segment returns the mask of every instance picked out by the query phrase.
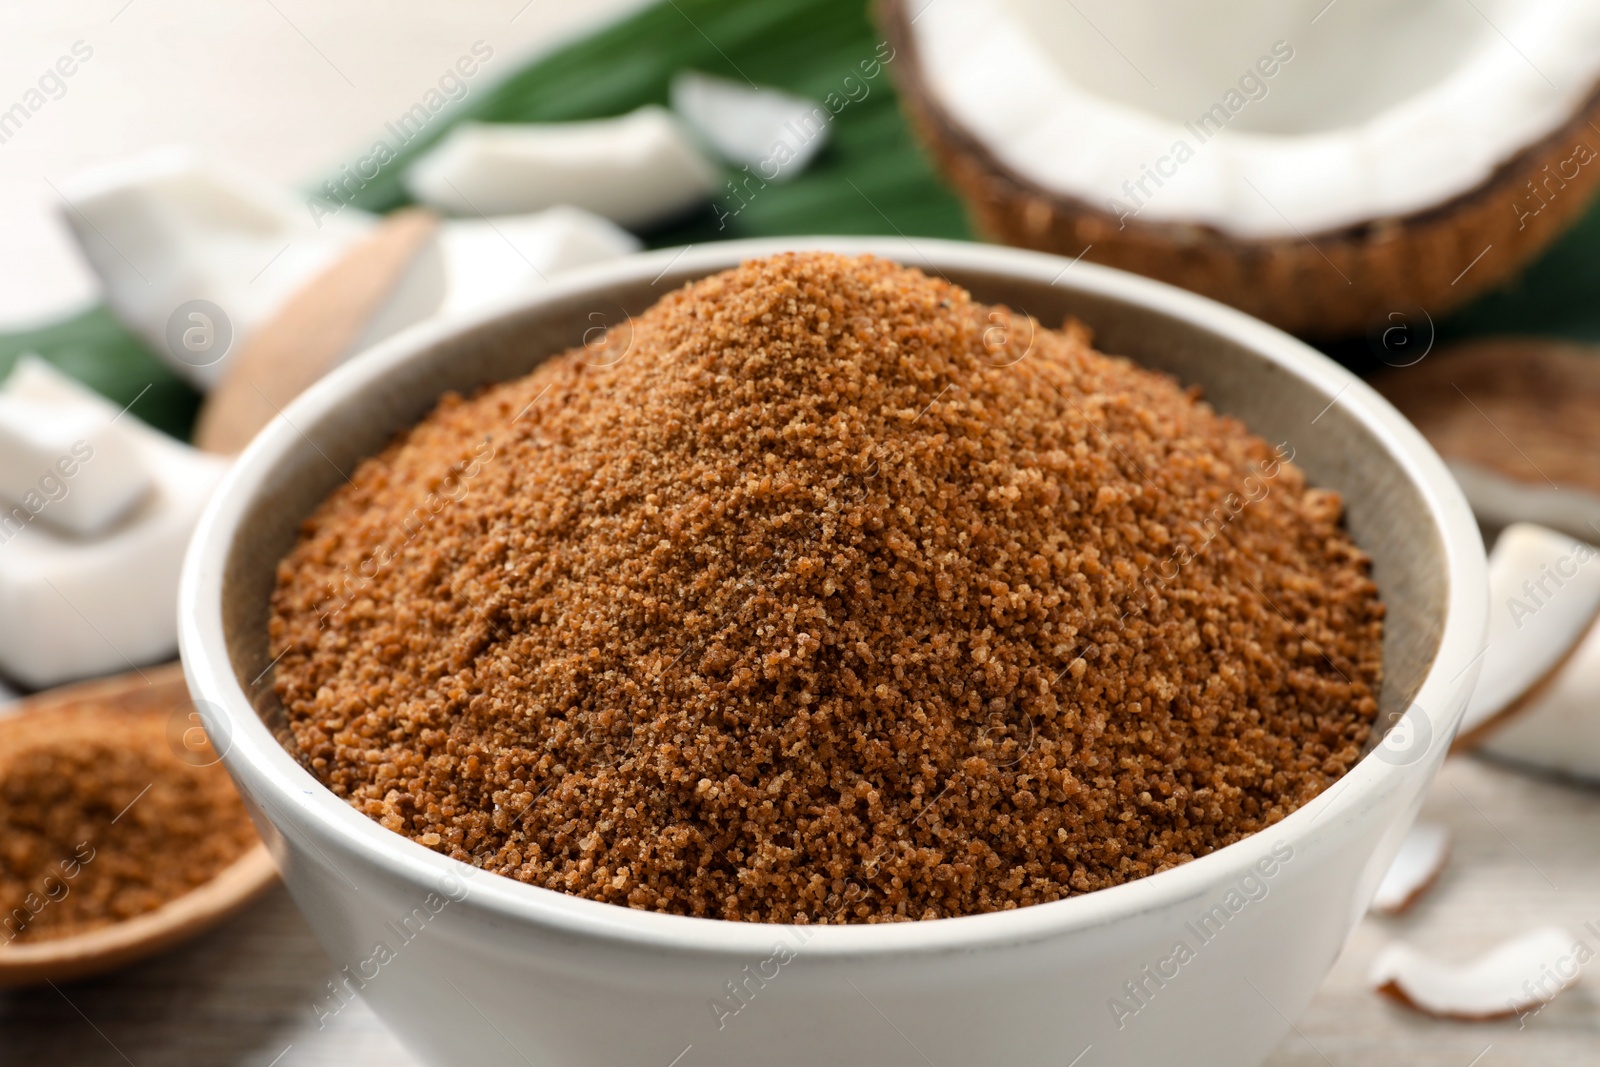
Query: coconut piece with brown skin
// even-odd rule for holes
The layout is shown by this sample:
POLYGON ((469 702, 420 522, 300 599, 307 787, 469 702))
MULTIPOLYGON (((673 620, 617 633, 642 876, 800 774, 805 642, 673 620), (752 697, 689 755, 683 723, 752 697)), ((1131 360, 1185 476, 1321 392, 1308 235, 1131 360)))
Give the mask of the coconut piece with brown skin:
POLYGON ((1479 675, 1452 745, 1452 753, 1471 751, 1540 701, 1580 648, 1600 612, 1600 551, 1587 543, 1534 524, 1517 523, 1501 532, 1488 559, 1490 622, 1479 675))
POLYGON ((1502 943, 1470 963, 1441 963, 1401 942, 1388 946, 1374 962, 1368 978, 1375 990, 1415 1010, 1435 1016, 1470 1021, 1483 1021, 1532 1014, 1580 979, 1581 966, 1589 957, 1586 948, 1560 927, 1541 927, 1502 943))
POLYGON ((1332 337, 1359 333, 1385 312, 1419 305, 1435 317, 1492 288, 1534 257, 1583 212, 1600 182, 1600 107, 1595 62, 1573 45, 1600 36, 1598 20, 1565 0, 1488 12, 1503 37, 1470 10, 1402 12, 1346 2, 1311 24, 1251 0, 1225 20, 1207 5, 1083 3, 1063 10, 1026 0, 983 9, 967 0, 879 0, 879 18, 897 56, 892 64, 911 123, 965 203, 976 229, 993 240, 1132 270, 1221 300, 1297 334, 1332 337), (1427 63, 1387 49, 1413 33, 1430 56, 1427 63), (1046 91, 1071 85, 1075 95, 1053 111, 1046 91), (1349 84, 1351 64, 1366 69, 1368 85, 1349 84), (1517 21, 1552 7, 1538 28, 1517 21), (1507 115, 1490 121, 1482 109, 1502 106, 1507 115), (1362 22, 1385 19, 1383 34, 1362 22), (1253 52, 1239 42, 1260 36, 1253 52), (1148 55, 1168 57, 1158 70, 1148 55))
POLYGON ((1378 888, 1371 905, 1371 911, 1388 916, 1399 915, 1409 910, 1413 904, 1431 888, 1442 872, 1450 855, 1452 836, 1446 827, 1431 823, 1418 823, 1408 832, 1378 888))

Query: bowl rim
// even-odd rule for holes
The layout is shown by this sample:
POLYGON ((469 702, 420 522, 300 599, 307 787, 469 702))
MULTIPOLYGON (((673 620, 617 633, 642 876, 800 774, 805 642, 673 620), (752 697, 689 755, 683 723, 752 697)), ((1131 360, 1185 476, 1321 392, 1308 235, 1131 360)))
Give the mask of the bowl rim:
MULTIPOLYGON (((493 922, 540 928, 547 933, 631 948, 747 959, 770 953, 777 932, 796 927, 666 914, 585 899, 483 872, 382 827, 333 795, 277 743, 233 673, 222 621, 222 581, 231 544, 251 500, 299 436, 298 426, 316 421, 423 350, 496 321, 619 284, 655 280, 675 269, 703 274, 783 251, 822 250, 883 256, 909 266, 985 271, 1132 303, 1185 321, 1250 349, 1340 403, 1379 440, 1422 498, 1437 526, 1446 575, 1446 606, 1436 654, 1404 715, 1394 723, 1430 738, 1434 750, 1447 748, 1465 710, 1486 637, 1489 596, 1483 545, 1469 505, 1437 454, 1414 427, 1358 377, 1295 338, 1230 307, 1164 283, 1087 262, 1002 246, 933 239, 822 236, 728 241, 638 254, 567 272, 547 286, 462 316, 418 324, 345 362, 287 406, 236 460, 201 516, 184 562, 178 604, 180 645, 185 671, 208 731, 228 738, 223 761, 250 798, 262 797, 289 830, 342 850, 422 895, 443 885, 471 883, 458 908, 477 910, 493 922)), ((963 952, 1042 940, 1182 904, 1248 872, 1271 842, 1303 841, 1323 819, 1324 830, 1356 815, 1443 756, 1432 750, 1413 762, 1386 762, 1376 748, 1327 790, 1270 828, 1166 871, 1092 893, 1004 911, 912 922, 806 926, 805 955, 844 958, 963 952)))

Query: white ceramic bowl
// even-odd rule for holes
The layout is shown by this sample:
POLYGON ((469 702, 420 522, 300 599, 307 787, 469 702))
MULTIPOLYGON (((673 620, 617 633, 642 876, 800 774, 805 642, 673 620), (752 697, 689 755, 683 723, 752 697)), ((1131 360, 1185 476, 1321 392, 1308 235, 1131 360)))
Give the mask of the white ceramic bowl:
POLYGON ((358 991, 411 1049, 430 1063, 700 1067, 707 1064, 864 1064, 921 1067, 982 1063, 1254 1065, 1279 1042, 1331 967, 1416 811, 1462 714, 1486 631, 1487 592, 1482 545, 1471 512, 1438 457, 1406 421, 1356 378, 1292 338, 1219 304, 1130 274, 1002 247, 920 240, 807 239, 720 244, 630 258, 571 275, 527 298, 469 319, 417 328, 359 357, 307 392, 253 442, 211 502, 187 559, 181 594, 181 642, 191 687, 294 897, 339 968, 310 1010, 334 1014, 358 991), (1183 866, 1108 890, 1010 912, 905 924, 794 928, 668 916, 579 899, 476 871, 382 828, 326 791, 283 746, 284 714, 272 693, 264 623, 274 564, 290 546, 298 523, 358 461, 422 415, 442 392, 512 377, 686 281, 761 255, 797 246, 871 252, 931 271, 1054 325, 1069 311, 1094 327, 1100 348, 1173 373, 1270 440, 1287 441, 1314 483, 1342 491, 1353 536, 1374 557, 1374 576, 1388 606, 1382 721, 1388 737, 1331 789, 1269 830, 1183 866))

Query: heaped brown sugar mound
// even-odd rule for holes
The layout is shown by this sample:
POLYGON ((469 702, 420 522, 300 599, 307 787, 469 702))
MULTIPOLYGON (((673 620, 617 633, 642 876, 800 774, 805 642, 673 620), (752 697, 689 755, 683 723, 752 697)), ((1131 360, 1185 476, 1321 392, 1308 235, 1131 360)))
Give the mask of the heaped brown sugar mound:
POLYGON ((668 295, 623 333, 469 399, 451 396, 323 503, 280 568, 271 625, 277 684, 304 759, 335 792, 385 826, 460 860, 536 885, 637 908, 737 920, 842 923, 955 916, 1044 902, 1125 882, 1190 860, 1271 824, 1317 794, 1355 762, 1376 711, 1382 613, 1364 556, 1341 530, 1338 496, 1311 488, 1282 454, 1163 377, 1093 351, 1080 329, 1057 332, 973 301, 961 288, 881 260, 800 253, 751 262, 668 295))

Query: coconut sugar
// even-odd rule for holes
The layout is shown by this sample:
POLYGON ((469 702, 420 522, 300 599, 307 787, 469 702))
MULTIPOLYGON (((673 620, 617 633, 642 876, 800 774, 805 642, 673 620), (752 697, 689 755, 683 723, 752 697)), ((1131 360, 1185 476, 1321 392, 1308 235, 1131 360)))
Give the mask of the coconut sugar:
POLYGON ((222 765, 197 765, 175 754, 168 736, 169 714, 163 710, 108 712, 91 704, 83 707, 23 713, 40 717, 25 730, 9 733, 0 760, 0 947, 73 936, 150 912, 211 880, 255 844, 257 838, 247 814, 222 765), (106 736, 90 741, 73 725, 80 714, 89 716, 106 736))
POLYGON ((301 759, 338 795, 383 825, 446 855, 526 883, 635 908, 735 920, 826 924, 936 918, 1031 905, 1112 886, 1184 863, 1270 825, 1317 795, 1358 759, 1376 711, 1383 612, 1364 556, 1342 529, 1338 495, 1309 487, 1285 447, 1268 444, 1167 377, 1095 351, 1081 326, 1054 330, 888 261, 810 253, 760 259, 673 292, 623 330, 468 398, 450 394, 321 504, 279 568, 269 631, 277 685, 301 759))

